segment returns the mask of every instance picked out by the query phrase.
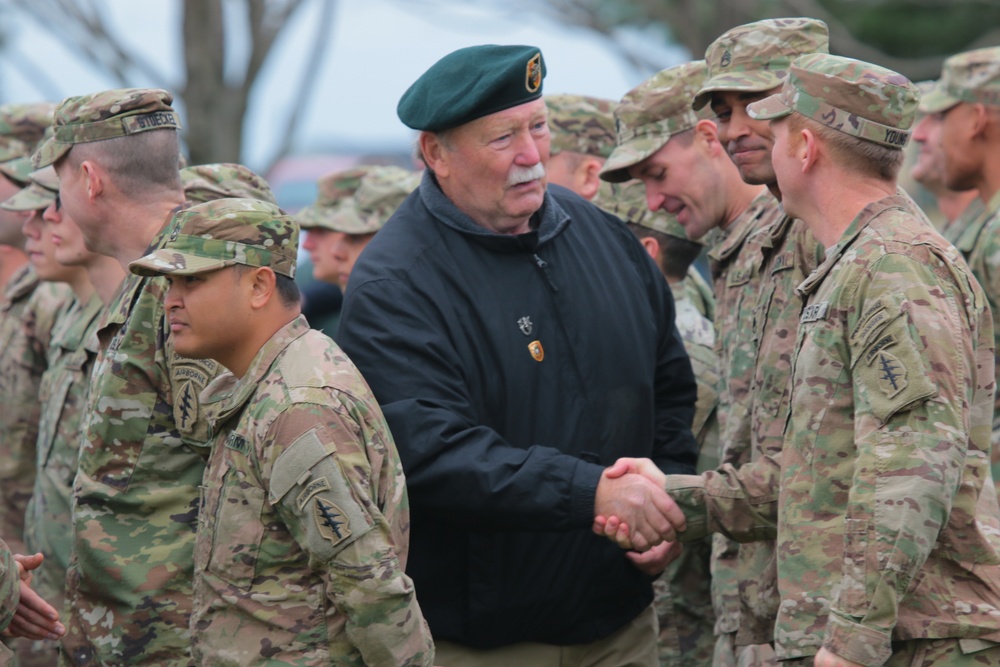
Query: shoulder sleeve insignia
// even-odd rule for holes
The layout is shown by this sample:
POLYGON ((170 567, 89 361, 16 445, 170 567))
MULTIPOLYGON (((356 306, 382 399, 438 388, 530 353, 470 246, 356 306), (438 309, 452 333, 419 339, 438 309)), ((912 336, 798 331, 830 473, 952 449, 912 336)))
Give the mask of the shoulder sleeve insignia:
POLYGON ((321 497, 317 497, 314 506, 314 516, 320 535, 334 546, 351 536, 351 532, 349 519, 337 505, 321 497))

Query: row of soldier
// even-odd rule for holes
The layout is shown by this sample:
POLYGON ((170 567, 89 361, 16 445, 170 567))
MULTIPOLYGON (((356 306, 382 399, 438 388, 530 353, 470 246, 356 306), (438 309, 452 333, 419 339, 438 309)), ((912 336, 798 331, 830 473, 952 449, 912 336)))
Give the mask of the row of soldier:
MULTIPOLYGON (((431 664, 438 643, 437 664, 549 664, 549 645, 575 647, 571 664, 1000 664, 998 512, 989 465, 989 417, 995 393, 990 312, 997 313, 995 178, 1000 52, 989 48, 953 57, 922 98, 904 77, 874 65, 827 55, 827 26, 809 19, 777 19, 736 27, 711 44, 704 60, 664 70, 613 103, 574 96, 548 96, 548 128, 527 125, 548 178, 623 220, 669 283, 676 323, 697 382, 697 402, 684 414, 701 450, 696 467, 681 436, 656 434, 676 450, 676 466, 648 463, 650 447, 617 448, 622 460, 576 455, 604 469, 591 498, 594 531, 615 541, 613 555, 657 579, 656 621, 636 630, 636 612, 619 610, 590 629, 552 630, 563 621, 492 597, 457 608, 446 584, 427 575, 435 534, 413 545, 414 571, 405 576, 409 520, 401 467, 419 481, 411 497, 418 532, 431 505, 410 419, 432 400, 394 391, 409 379, 389 358, 414 323, 370 295, 400 277, 384 274, 376 251, 361 256, 362 285, 351 284, 337 337, 373 387, 374 398, 339 349, 306 329, 291 286, 299 226, 319 277, 347 286, 353 263, 374 236, 387 246, 397 238, 379 231, 398 207, 443 195, 488 230, 447 156, 469 128, 536 111, 545 67, 537 48, 477 47, 448 56, 421 78, 400 102, 400 119, 421 132, 420 151, 431 176, 375 166, 322 178, 319 200, 292 219, 277 209, 263 180, 237 164, 178 169, 177 118, 164 91, 118 90, 66 100, 57 108, 10 107, 5 176, 4 260, 3 485, 3 536, 16 554, 42 552, 46 558, 7 558, 7 571, 35 571, 9 628, 38 642, 14 644, 22 664, 53 664, 57 647, 65 664, 431 664), (921 149, 913 175, 936 194, 949 221, 945 243, 896 181, 910 129, 921 149), (640 506, 602 501, 602 486, 633 477, 649 478, 640 506), (692 264, 708 245, 714 296, 692 264), (32 588, 64 613, 65 628, 32 615, 49 610, 32 588), (468 78, 464 107, 448 97, 468 78), (259 354, 288 361, 260 369, 259 354), (494 627, 478 628, 473 607, 494 627)), ((520 505, 495 491, 485 496, 507 520, 485 511, 458 534, 512 530, 520 505)), ((559 363, 536 315, 516 320, 534 364, 559 363)), ((475 494, 460 482, 446 492, 457 516, 476 503, 475 494)), ((582 531, 538 518, 543 532, 582 531)), ((610 289, 625 278, 593 266, 610 289)), ((530 173, 505 188, 528 187, 541 178, 530 173)), ((409 349, 402 366, 430 363, 409 349)), ((534 441, 510 437, 504 443, 526 451, 534 441)), ((532 255, 551 281, 539 242, 532 255)), ((8 575, 5 589, 17 600, 17 580, 8 575)))

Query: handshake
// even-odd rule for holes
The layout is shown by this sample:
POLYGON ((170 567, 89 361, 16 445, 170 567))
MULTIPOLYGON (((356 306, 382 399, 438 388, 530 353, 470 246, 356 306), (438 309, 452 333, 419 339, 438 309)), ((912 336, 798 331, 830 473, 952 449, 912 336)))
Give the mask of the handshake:
POLYGON ((612 540, 624 549, 634 550, 627 555, 641 570, 651 575, 657 574, 680 553, 680 546, 676 541, 676 532, 685 530, 686 524, 684 514, 664 489, 666 477, 652 461, 648 459, 621 458, 603 472, 598 484, 595 499, 594 533, 612 540))

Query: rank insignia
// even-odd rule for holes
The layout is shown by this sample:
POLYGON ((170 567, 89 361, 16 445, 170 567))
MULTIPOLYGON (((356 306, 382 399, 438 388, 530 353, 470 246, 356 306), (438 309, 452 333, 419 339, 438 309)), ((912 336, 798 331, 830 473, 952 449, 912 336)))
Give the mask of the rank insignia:
POLYGON ((544 359, 544 351, 540 341, 535 340, 529 343, 528 348, 531 355, 534 360, 540 362, 544 359))
POLYGON ((732 62, 732 57, 731 52, 727 49, 723 54, 720 61, 720 67, 725 68, 729 67, 732 62))

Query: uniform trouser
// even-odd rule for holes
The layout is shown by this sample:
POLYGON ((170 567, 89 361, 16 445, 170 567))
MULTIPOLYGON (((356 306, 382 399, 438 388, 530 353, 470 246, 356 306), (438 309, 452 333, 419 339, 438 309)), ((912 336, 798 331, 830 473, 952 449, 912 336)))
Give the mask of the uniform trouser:
MULTIPOLYGON (((1000 644, 995 644, 985 649, 973 650, 978 647, 963 647, 957 638, 944 639, 920 639, 892 642, 892 656, 884 663, 884 667, 1000 667, 1000 644)), ((813 657, 780 662, 781 667, 807 667, 813 665, 813 657)))
POLYGON ((557 646, 531 642, 521 643, 490 650, 477 650, 447 641, 435 640, 435 664, 446 667, 657 667, 657 648, 658 626, 654 608, 650 606, 622 629, 608 637, 588 644, 565 646, 557 646))
POLYGON ((773 648, 768 644, 741 646, 735 646, 736 632, 732 633, 722 633, 716 637, 713 661, 713 667, 779 667, 773 648))

